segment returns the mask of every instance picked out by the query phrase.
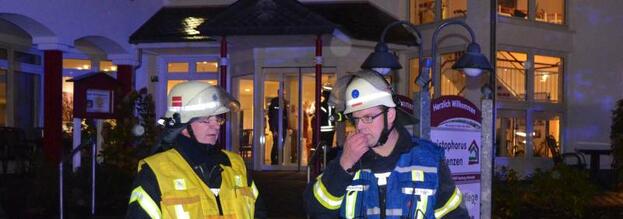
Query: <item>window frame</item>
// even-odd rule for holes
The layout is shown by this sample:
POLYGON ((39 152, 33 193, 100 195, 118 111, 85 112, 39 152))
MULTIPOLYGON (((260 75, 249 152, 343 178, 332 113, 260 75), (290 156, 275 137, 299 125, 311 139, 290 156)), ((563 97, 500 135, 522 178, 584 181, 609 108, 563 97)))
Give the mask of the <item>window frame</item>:
MULTIPOLYGON (((530 65, 526 67, 526 101, 520 101, 496 100, 496 111, 526 111, 526 133, 532 133, 534 130, 534 122, 543 117, 538 115, 554 115, 559 117, 560 132, 559 141, 560 149, 561 153, 565 152, 566 147, 565 143, 566 129, 565 131, 567 114, 565 108, 567 98, 566 89, 566 74, 568 55, 564 53, 552 51, 537 49, 520 48, 502 45, 498 45, 497 51, 503 51, 518 52, 527 54, 527 61, 530 65), (535 101, 535 90, 534 86, 535 80, 534 58, 536 55, 545 56, 550 56, 560 58, 562 62, 558 88, 559 97, 559 101, 555 102, 535 101)), ((549 159, 551 158, 534 157, 532 137, 528 137, 525 150, 526 155, 522 158, 516 157, 499 157, 497 158, 522 159, 549 159)), ((495 119, 499 118, 497 114, 495 119)))
POLYGON ((415 2, 420 0, 409 0, 407 4, 408 4, 407 11, 408 21, 412 23, 417 26, 422 25, 428 25, 440 22, 442 21, 458 19, 466 19, 466 18, 469 14, 469 0, 465 0, 466 2, 465 15, 463 16, 457 16, 453 17, 443 18, 443 0, 432 0, 434 3, 434 17, 432 21, 431 22, 421 23, 415 24, 417 23, 412 22, 413 20, 412 15, 417 15, 418 11, 414 12, 412 11, 416 8, 414 7, 413 7, 415 2))
POLYGON ((0 44, 0 48, 6 50, 7 55, 6 59, 0 59, 0 67, 6 71, 6 99, 5 120, 5 126, 15 126, 16 106, 15 108, 16 100, 16 94, 14 91, 16 84, 16 72, 19 72, 33 74, 39 76, 39 84, 34 86, 38 86, 38 91, 35 98, 34 107, 36 112, 34 120, 36 124, 33 124, 34 127, 43 127, 43 112, 42 108, 44 91, 43 86, 44 81, 43 77, 44 69, 43 65, 44 59, 44 52, 33 47, 26 47, 4 44, 0 44), (16 52, 32 54, 38 56, 41 62, 38 64, 33 64, 16 61, 16 52))
POLYGON ((496 6, 496 13, 498 17, 502 20, 507 19, 508 21, 529 22, 535 23, 537 24, 557 26, 568 27, 569 17, 568 19, 569 13, 569 1, 563 0, 563 16, 562 23, 559 24, 550 22, 542 21, 536 19, 536 4, 537 0, 528 0, 528 4, 527 7, 528 11, 527 18, 509 16, 501 14, 497 8, 500 5, 496 6))

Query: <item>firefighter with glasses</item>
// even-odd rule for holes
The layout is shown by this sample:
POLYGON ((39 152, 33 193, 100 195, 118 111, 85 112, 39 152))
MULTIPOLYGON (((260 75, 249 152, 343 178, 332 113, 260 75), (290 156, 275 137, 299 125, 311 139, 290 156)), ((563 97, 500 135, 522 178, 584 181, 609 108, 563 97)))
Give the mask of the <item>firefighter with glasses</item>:
POLYGON ((218 139, 221 128, 225 121, 221 115, 228 112, 239 110, 239 103, 222 88, 198 81, 192 81, 179 84, 173 87, 168 97, 166 117, 170 118, 167 123, 167 134, 173 146, 163 151, 150 156, 140 161, 130 197, 127 218, 232 218, 240 219, 255 218, 264 218, 266 213, 259 199, 259 193, 246 168, 243 160, 238 154, 218 149, 215 145, 218 139))
POLYGON ((417 119, 402 110, 391 87, 383 77, 374 71, 363 70, 340 78, 336 83, 330 98, 331 104, 336 106, 336 110, 343 111, 355 128, 355 132, 347 136, 340 154, 328 164, 324 172, 308 185, 304 195, 306 209, 311 218, 469 218, 463 203, 461 192, 455 185, 448 167, 445 162, 443 149, 431 142, 410 135, 404 126, 417 123, 417 119))

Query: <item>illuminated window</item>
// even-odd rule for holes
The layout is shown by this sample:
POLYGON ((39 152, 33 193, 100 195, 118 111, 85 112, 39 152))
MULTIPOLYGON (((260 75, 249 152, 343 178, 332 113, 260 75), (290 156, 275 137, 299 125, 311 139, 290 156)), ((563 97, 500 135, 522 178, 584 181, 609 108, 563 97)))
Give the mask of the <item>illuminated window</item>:
POLYGON ((100 61, 99 64, 100 68, 99 66, 100 71, 108 72, 112 72, 117 71, 117 66, 115 65, 110 61, 100 61))
POLYGON ((535 55, 534 59, 535 61, 534 96, 535 101, 559 102, 560 98, 560 91, 562 90, 560 81, 562 78, 562 59, 558 57, 554 57, 546 56, 535 55))
POLYGON ((565 6, 565 0, 536 0, 536 12, 535 19, 538 21, 557 24, 564 24, 565 6))
POLYGON ((500 15, 519 18, 528 19, 528 1, 530 0, 498 0, 498 14, 500 15))
POLYGON ((440 73, 441 71, 441 95, 461 95, 465 87, 465 83, 466 81, 465 76, 462 72, 452 69, 452 66, 458 59, 462 54, 462 52, 454 52, 454 53, 441 54, 440 73))
POLYGON ((185 73, 189 72, 189 63, 185 62, 169 62, 167 66, 167 71, 170 73, 185 73))
POLYGON ((435 21, 435 0, 410 0, 410 19, 411 23, 416 24, 420 24, 431 23, 435 21))
POLYGON ((216 62, 200 61, 202 62, 196 62, 196 72, 201 73, 207 72, 211 72, 215 73, 218 72, 218 63, 216 62))
MULTIPOLYGON (((533 136, 533 155, 536 157, 552 158, 554 154, 559 154, 561 150, 560 149, 560 121, 559 116, 554 116, 553 118, 545 119, 538 119, 534 121, 533 126, 534 131, 533 136)), ((537 116, 539 116, 537 112, 537 116)))
POLYGON ((496 119, 496 156, 509 157, 525 157, 526 131, 525 112, 515 111, 500 111, 496 119))
POLYGON ((445 19, 457 17, 463 17, 467 16, 467 0, 443 0, 442 3, 442 19, 445 19))
POLYGON ((501 100, 518 101, 524 101, 526 97, 526 74, 525 63, 527 59, 527 54, 518 52, 500 51, 497 54, 497 98, 501 100))
POLYGON ((85 70, 90 70, 91 68, 91 62, 90 60, 80 59, 63 59, 63 68, 66 69, 85 70))

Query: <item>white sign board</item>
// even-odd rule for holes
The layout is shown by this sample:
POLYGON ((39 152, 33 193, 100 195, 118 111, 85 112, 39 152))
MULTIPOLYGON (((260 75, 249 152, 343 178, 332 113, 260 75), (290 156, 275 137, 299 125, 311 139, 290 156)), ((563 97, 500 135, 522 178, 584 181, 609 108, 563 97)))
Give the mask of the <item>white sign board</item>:
POLYGON ((479 129, 436 128, 431 128, 431 140, 445 150, 446 161, 456 184, 463 194, 463 199, 469 212, 470 218, 480 218, 480 162, 481 132, 479 129))
POLYGON ((93 113, 112 113, 111 102, 111 98, 112 92, 108 90, 104 90, 88 89, 86 92, 86 100, 87 98, 86 104, 87 104, 86 108, 86 112, 93 113))

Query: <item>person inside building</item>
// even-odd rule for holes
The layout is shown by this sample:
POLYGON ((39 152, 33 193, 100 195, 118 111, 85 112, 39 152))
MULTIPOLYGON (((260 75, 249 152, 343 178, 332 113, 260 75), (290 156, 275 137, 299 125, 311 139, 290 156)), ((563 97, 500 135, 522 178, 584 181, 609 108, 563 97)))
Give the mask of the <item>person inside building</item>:
POLYGON ((321 98, 320 109, 321 107, 320 116, 320 142, 330 146, 333 144, 334 135, 335 131, 334 121, 332 120, 331 116, 333 116, 335 110, 333 106, 329 105, 329 101, 330 91, 329 89, 324 88, 322 92, 321 98))
POLYGON ((285 139, 288 127, 287 109, 287 104, 284 104, 286 107, 282 109, 282 113, 281 122, 282 125, 281 130, 281 135, 279 135, 279 124, 280 126, 279 119, 279 114, 280 108, 279 97, 273 97, 270 101, 268 108, 268 122, 273 138, 273 142, 271 150, 271 165, 276 165, 279 163, 278 158, 279 160, 278 149, 279 151, 278 145, 279 146, 278 142, 282 140, 282 144, 285 144, 285 139))
POLYGON ((304 193, 305 205, 308 214, 314 218, 469 218, 463 201, 461 192, 455 185, 448 167, 445 162, 443 149, 431 142, 411 136, 403 126, 417 122, 415 118, 398 108, 392 88, 382 76, 375 72, 367 70, 363 70, 338 79, 331 95, 331 104, 336 106, 336 110, 343 111, 355 128, 355 132, 347 135, 342 152, 328 164, 324 172, 308 185, 304 193))
POLYGON ((192 81, 179 84, 173 87, 168 97, 168 108, 166 115, 173 125, 169 128, 174 137, 173 147, 145 158, 139 162, 138 173, 134 181, 126 217, 131 218, 206 218, 219 217, 240 219, 245 218, 266 218, 266 211, 260 198, 258 190, 247 171, 243 159, 236 153, 218 149, 215 145, 218 139, 224 120, 221 115, 225 113, 239 110, 239 103, 222 88, 198 81, 192 81))

